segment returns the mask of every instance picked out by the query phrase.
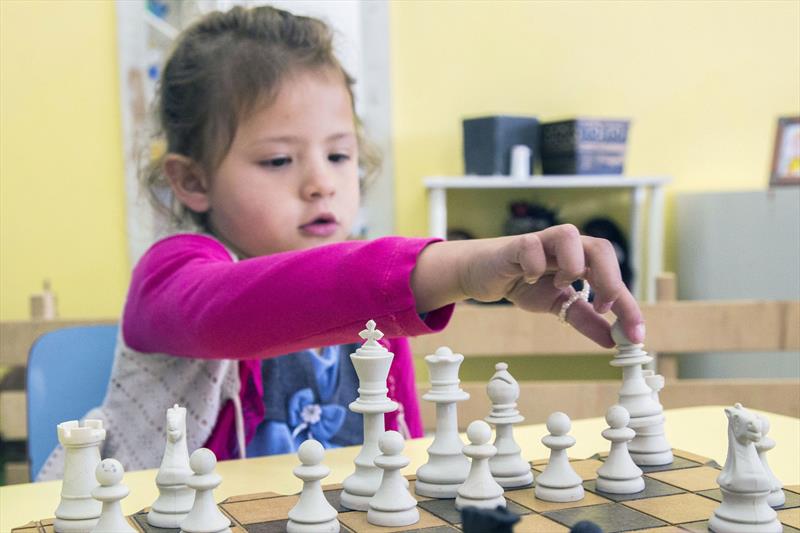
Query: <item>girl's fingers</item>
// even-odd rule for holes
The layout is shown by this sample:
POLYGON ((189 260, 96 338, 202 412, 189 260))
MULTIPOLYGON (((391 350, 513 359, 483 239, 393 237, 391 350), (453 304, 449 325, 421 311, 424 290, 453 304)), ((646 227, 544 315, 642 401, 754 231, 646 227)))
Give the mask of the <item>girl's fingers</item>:
POLYGON ((536 234, 528 234, 521 237, 518 246, 516 256, 516 261, 522 270, 524 281, 530 284, 536 283, 542 275, 544 275, 547 269, 547 260, 542 242, 536 234))
POLYGON ((634 343, 643 343, 645 338, 645 330, 644 319, 638 304, 633 296, 626 289, 613 304, 612 310, 620 322, 624 332, 628 339, 634 343))
POLYGON ((611 348, 615 345, 610 332, 611 328, 607 320, 600 315, 596 313, 591 304, 582 300, 578 300, 569 307, 566 314, 566 321, 578 331, 588 338, 600 345, 606 348, 611 348))
POLYGON ((539 235, 550 265, 556 268, 554 279, 554 285, 558 288, 564 288, 570 285, 574 281, 583 277, 586 270, 586 261, 584 249, 580 234, 577 228, 569 223, 542 230, 539 235))
POLYGON ((588 265, 587 278, 590 282, 594 293, 594 307, 597 312, 602 314, 609 311, 616 300, 627 290, 622 280, 618 260, 612 244, 608 240, 583 236, 582 240, 586 256, 586 261, 588 265))

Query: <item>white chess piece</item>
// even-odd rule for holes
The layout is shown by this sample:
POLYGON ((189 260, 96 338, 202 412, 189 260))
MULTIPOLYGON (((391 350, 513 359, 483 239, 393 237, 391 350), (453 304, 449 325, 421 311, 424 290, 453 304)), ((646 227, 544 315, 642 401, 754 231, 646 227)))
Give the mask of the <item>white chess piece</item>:
POLYGON ((353 510, 368 511, 370 500, 380 486, 382 470, 374 465, 374 460, 379 454, 378 441, 385 429, 383 414, 397 410, 397 404, 388 398, 386 382, 394 355, 377 342, 383 337, 383 333, 376 329, 375 321, 370 320, 359 334, 366 342, 350 356, 359 379, 359 397, 348 405, 351 411, 363 414, 364 440, 363 445, 355 460, 355 472, 344 480, 340 501, 342 506, 353 510))
POLYGON ((97 481, 100 485, 92 490, 92 497, 102 503, 102 510, 99 520, 91 532, 96 533, 136 533, 135 529, 129 524, 122 511, 120 501, 130 493, 129 488, 121 483, 125 472, 119 461, 110 458, 102 461, 98 464, 95 472, 97 481))
POLYGON ((611 442, 610 452, 604 463, 597 471, 596 487, 599 491, 616 494, 634 494, 642 491, 645 487, 642 471, 632 460, 626 446, 634 437, 635 431, 627 426, 630 420, 630 416, 626 409, 618 404, 608 408, 605 419, 610 426, 602 432, 602 436, 611 442))
POLYGON ((404 440, 401 434, 395 431, 386 431, 379 441, 379 447, 382 454, 375 458, 375 465, 384 470, 381 483, 378 490, 370 501, 367 520, 370 524, 387 527, 401 527, 417 523, 420 519, 416 499, 409 493, 400 470, 410 463, 409 459, 401 455, 404 447, 404 440))
POLYGON ((504 488, 511 488, 529 486, 533 481, 533 474, 529 463, 522 459, 520 448, 514 439, 513 432, 514 424, 521 423, 524 419, 516 408, 520 392, 519 384, 508 371, 508 365, 503 362, 495 365, 495 373, 487 384, 487 393, 492 403, 492 409, 485 421, 496 426, 496 437, 494 445, 497 449, 497 454, 489 460, 491 472, 495 480, 504 488))
POLYGON ((546 425, 550 434, 542 437, 542 443, 551 450, 549 461, 543 472, 538 476, 534 492, 538 499, 553 502, 570 502, 582 500, 584 496, 584 489, 582 485, 582 479, 575 471, 569 462, 566 449, 574 445, 575 438, 567 434, 571 428, 571 422, 568 416, 562 412, 554 412, 548 417, 546 425))
POLYGON ((663 377, 651 374, 643 369, 643 365, 651 362, 653 358, 644 351, 642 344, 633 344, 623 332, 621 324, 618 320, 612 327, 612 337, 618 348, 618 352, 610 363, 611 367, 622 367, 623 377, 618 403, 627 410, 630 416, 629 427, 635 431, 635 436, 628 447, 631 458, 638 465, 661 465, 673 463, 673 454, 664 432, 665 417, 663 413, 663 408, 659 402, 657 392, 653 387, 657 387, 659 392, 663 387, 663 377))
POLYGON ((186 430, 186 408, 175 405, 166 412, 166 445, 162 461, 155 480, 159 490, 159 495, 147 516, 147 522, 151 525, 162 528, 179 528, 181 522, 191 509, 194 499, 194 490, 185 485, 187 480, 193 473, 189 465, 189 457, 186 430))
POLYGON ((287 533, 336 533, 340 531, 340 524, 337 518, 338 513, 325 498, 320 481, 330 474, 330 469, 322 464, 324 456, 324 448, 318 441, 310 439, 303 442, 298 449, 298 456, 302 464, 293 469, 293 474, 303 481, 303 487, 298 501, 288 514, 289 519, 286 526, 287 533))
POLYGON ((219 509, 214 499, 213 491, 220 485, 222 478, 215 471, 217 460, 213 452, 206 448, 200 448, 192 453, 190 459, 190 467, 194 473, 187 481, 187 485, 195 491, 195 498, 192 508, 180 526, 182 533, 230 533, 231 522, 219 509))
POLYGON ((753 413, 745 409, 738 403, 732 408, 726 408, 725 412, 728 419, 728 450, 725 464, 717 479, 722 495, 722 500, 709 520, 709 529, 717 533, 779 533, 784 529, 777 518, 777 513, 768 505, 768 497, 773 487, 773 483, 758 456, 755 444, 762 438, 762 421, 753 413))
POLYGON ((471 465, 462 452, 464 444, 459 435, 457 420, 457 402, 467 400, 470 396, 459 387, 459 368, 464 359, 463 355, 454 352, 448 347, 439 347, 434 354, 424 357, 429 370, 431 389, 423 396, 423 400, 436 402, 436 425, 434 439, 428 450, 428 462, 421 466, 416 473, 415 491, 419 495, 436 498, 456 498, 458 487, 466 480, 471 465))
POLYGON ((58 439, 65 452, 65 463, 60 502, 55 512, 54 530, 59 533, 86 532, 96 525, 101 514, 102 503, 92 498, 91 492, 97 485, 95 470, 100 461, 100 447, 105 438, 106 433, 101 420, 87 419, 81 424, 75 420, 65 422, 57 425, 58 439))
POLYGON ((506 507, 506 501, 503 495, 505 490, 493 479, 489 466, 489 459, 495 455, 497 451, 495 447, 489 443, 491 436, 491 428, 487 423, 481 420, 475 420, 467 427, 467 436, 470 443, 463 448, 463 453, 471 459, 471 466, 466 481, 458 490, 458 494, 455 500, 455 507, 460 510, 464 507, 470 506, 493 509, 499 506, 506 507))
POLYGON ((767 436, 770 428, 770 424, 767 418, 763 415, 758 415, 761 422, 761 431, 762 437, 755 445, 759 457, 767 475, 771 480, 772 484, 772 488, 767 500, 768 504, 772 507, 779 507, 785 504, 785 494, 783 491, 783 485, 771 469, 767 461, 766 453, 773 449, 776 444, 775 440, 767 436))

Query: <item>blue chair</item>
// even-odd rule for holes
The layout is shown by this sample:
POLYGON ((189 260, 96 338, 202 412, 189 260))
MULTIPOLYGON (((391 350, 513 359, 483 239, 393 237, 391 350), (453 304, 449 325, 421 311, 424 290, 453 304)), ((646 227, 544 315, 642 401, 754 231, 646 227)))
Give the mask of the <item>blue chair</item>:
POLYGON ((61 422, 80 419, 92 408, 102 404, 110 377, 119 325, 93 325, 64 328, 45 333, 36 340, 30 350, 27 368, 26 386, 27 396, 28 457, 31 480, 35 478, 48 456, 58 443, 56 425, 61 422))

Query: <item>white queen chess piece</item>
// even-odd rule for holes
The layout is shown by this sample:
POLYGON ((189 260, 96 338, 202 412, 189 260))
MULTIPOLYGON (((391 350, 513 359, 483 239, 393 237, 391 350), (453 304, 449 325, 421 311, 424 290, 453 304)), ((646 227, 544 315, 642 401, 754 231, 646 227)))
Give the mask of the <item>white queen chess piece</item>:
POLYGON ((728 450, 725 464, 717 479, 722 495, 722 502, 715 510, 709 521, 709 529, 717 533, 777 533, 784 529, 777 518, 777 512, 768 505, 768 497, 773 487, 773 483, 759 458, 755 443, 762 439, 762 422, 757 415, 737 404, 724 410, 728 420, 728 450))
POLYGON ((449 347, 439 347, 435 353, 424 357, 429 370, 431 388, 422 398, 427 401, 436 402, 436 423, 434 439, 428 450, 428 462, 421 466, 416 473, 415 492, 420 495, 435 498, 455 498, 459 486, 466 480, 470 465, 469 461, 462 453, 464 443, 459 436, 457 418, 457 402, 469 399, 470 395, 459 387, 459 368, 464 359, 463 355, 454 352, 449 347))
POLYGON ((96 525, 101 514, 102 504, 93 498, 91 492, 97 485, 95 470, 100 461, 100 447, 105 438, 106 433, 101 420, 87 419, 81 424, 76 420, 64 422, 57 425, 58 439, 65 452, 65 463, 60 502, 55 512, 54 530, 59 533, 86 532, 96 525))
POLYGON ((321 463, 324 457, 324 448, 318 441, 310 439, 303 442, 298 449, 298 454, 301 464, 293 469, 293 474, 303 481, 303 487, 298 501, 288 514, 289 519, 286 526, 287 533, 336 533, 340 531, 340 524, 337 518, 338 512, 325 498, 320 481, 330 474, 330 469, 321 463))
POLYGON ((386 382, 394 355, 377 342, 383 337, 383 333, 377 329, 374 321, 370 320, 359 334, 366 341, 350 357, 359 379, 359 397, 349 405, 350 410, 363 415, 364 439, 363 445, 355 460, 355 472, 344 480, 341 501, 342 506, 352 510, 367 511, 369 507, 369 502, 381 483, 382 470, 374 465, 374 460, 379 454, 378 441, 385 429, 383 414, 397 410, 397 404, 387 397, 388 390, 386 382))
POLYGON ((404 440, 401 434, 395 431, 386 431, 379 441, 379 447, 382 454, 375 458, 375 465, 384 470, 381 483, 378 490, 370 501, 367 520, 370 524, 387 527, 402 527, 417 523, 420 519, 416 499, 409 493, 400 470, 406 467, 411 462, 408 458, 401 455, 404 447, 404 440))
POLYGON ((166 444, 162 462, 156 477, 159 495, 147 516, 147 523, 153 526, 163 528, 178 528, 192 507, 194 499, 194 490, 187 486, 186 482, 192 474, 189 462, 186 429, 186 409, 176 404, 166 412, 166 444))
POLYGON ((95 473, 99 486, 92 490, 92 497, 102 503, 102 510, 99 520, 93 529, 91 533, 136 533, 135 529, 129 524, 122 511, 120 501, 128 495, 130 491, 127 486, 121 484, 124 474, 124 469, 118 460, 108 458, 101 461, 97 466, 95 473))
POLYGON ((489 415, 483 420, 496 426, 496 437, 494 445, 497 449, 497 454, 489 460, 491 472, 495 480, 504 488, 512 488, 528 486, 533 482, 533 474, 529 463, 523 460, 521 456, 521 450, 514 438, 513 431, 514 425, 525 420, 516 408, 520 392, 519 384, 509 372, 507 363, 502 362, 495 365, 495 373, 487 384, 487 393, 492 403, 492 409, 489 415))
POLYGON ((549 460, 543 472, 538 476, 534 492, 536 497, 541 500, 560 503, 578 501, 583 499, 585 493, 582 484, 582 478, 578 475, 570 464, 566 449, 575 445, 575 438, 567 434, 571 428, 571 422, 568 416, 562 412, 554 412, 548 418, 546 424, 549 434, 542 438, 542 443, 551 450, 549 460))
POLYGON ((191 453, 190 464, 193 474, 187 481, 187 485, 195 491, 195 498, 192 508, 180 525, 181 533, 231 533, 230 527, 231 522, 218 508, 214 498, 213 491, 220 485, 222 478, 215 471, 217 460, 213 452, 206 448, 201 448, 191 453))
POLYGON ((489 459, 496 454, 496 448, 489 442, 491 438, 491 428, 487 423, 481 420, 475 420, 467 427, 467 437, 471 443, 463 447, 463 453, 472 460, 467 479, 459 489, 454 503, 457 510, 469 506, 488 509, 493 509, 499 506, 506 507, 506 501, 503 495, 505 490, 493 479, 489 466, 489 459))
POLYGON ((663 465, 673 463, 673 454, 664 432, 665 417, 663 413, 663 408, 659 402, 657 392, 663 388, 663 377, 651 373, 643 370, 643 365, 651 362, 653 358, 642 349, 644 345, 632 343, 623 332, 621 324, 618 320, 612 327, 612 337, 619 351, 609 365, 616 367, 622 367, 623 379, 619 394, 619 404, 627 410, 630 416, 629 427, 635 431, 635 436, 628 447, 631 458, 638 465, 663 465), (657 391, 652 387, 658 387, 657 391))
POLYGON ((596 487, 599 491, 616 494, 633 494, 643 491, 645 487, 642 470, 633 462, 627 449, 628 442, 632 440, 635 434, 631 428, 627 427, 630 420, 629 414, 625 408, 619 405, 614 405, 608 409, 605 417, 609 427, 602 432, 602 436, 611 442, 610 451, 608 456, 603 464, 597 471, 596 487))

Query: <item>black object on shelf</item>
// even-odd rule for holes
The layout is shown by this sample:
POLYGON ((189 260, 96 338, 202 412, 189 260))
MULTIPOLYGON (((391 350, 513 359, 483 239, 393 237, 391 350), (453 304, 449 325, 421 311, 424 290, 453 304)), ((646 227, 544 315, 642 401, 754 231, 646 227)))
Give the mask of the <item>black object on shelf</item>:
POLYGON ((504 225, 504 235, 515 235, 539 231, 558 224, 557 213, 555 210, 551 210, 544 206, 523 201, 517 201, 511 203, 509 207, 511 215, 504 225))
POLYGON ((589 236, 606 239, 613 245, 619 263, 622 279, 626 286, 630 289, 633 275, 630 259, 629 247, 627 239, 621 229, 610 219, 600 217, 589 220, 585 223, 582 229, 583 234, 589 236))
POLYGON ((625 153, 629 124, 629 120, 591 119, 578 118, 570 120, 542 124, 540 128, 542 169, 543 174, 570 175, 605 174, 623 174, 625 153))
POLYGON ((534 169, 538 156, 539 120, 534 117, 512 116, 501 116, 497 115, 463 120, 463 145, 465 168, 465 173, 469 175, 510 175, 510 168, 511 148, 516 145, 527 145, 531 150, 530 169, 534 169))

